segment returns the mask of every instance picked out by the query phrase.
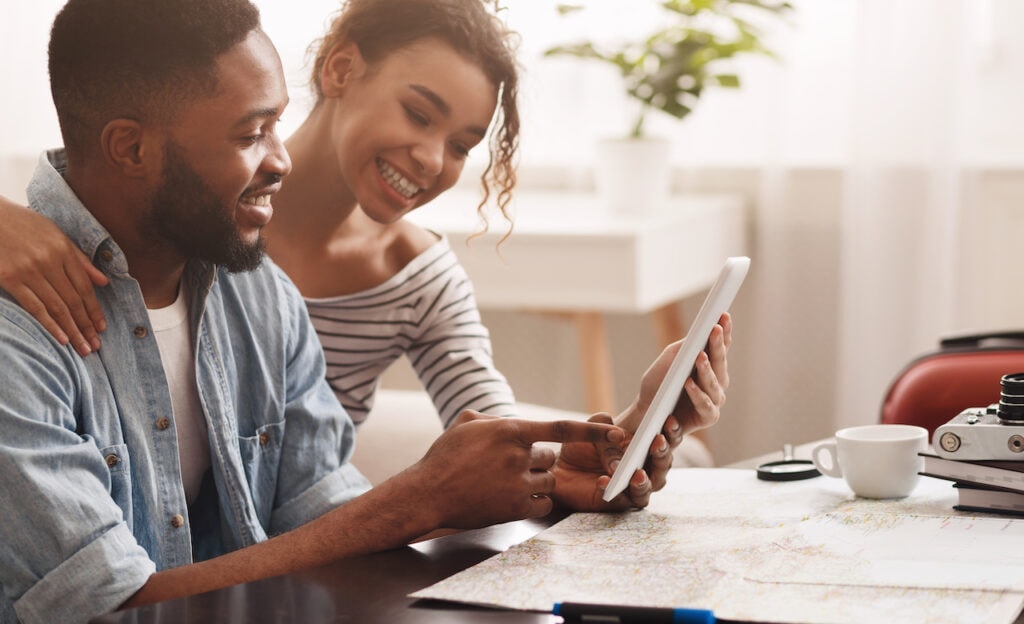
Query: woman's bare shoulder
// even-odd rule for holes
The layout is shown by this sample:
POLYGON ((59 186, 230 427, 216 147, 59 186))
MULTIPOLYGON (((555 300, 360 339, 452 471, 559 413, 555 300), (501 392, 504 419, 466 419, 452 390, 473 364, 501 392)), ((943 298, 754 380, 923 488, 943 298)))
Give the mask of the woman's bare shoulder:
POLYGON ((403 219, 391 225, 392 230, 390 240, 386 246, 388 259, 388 264, 394 267, 396 273, 439 241, 439 236, 435 233, 409 221, 403 219))

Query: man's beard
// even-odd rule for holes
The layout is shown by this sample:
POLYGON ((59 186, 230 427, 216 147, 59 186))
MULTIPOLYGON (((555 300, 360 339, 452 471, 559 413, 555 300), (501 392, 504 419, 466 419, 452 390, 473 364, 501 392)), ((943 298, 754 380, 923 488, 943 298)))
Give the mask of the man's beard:
POLYGON ((151 199, 151 206, 142 226, 149 235, 169 244, 186 258, 204 260, 224 267, 231 272, 249 271, 259 266, 264 256, 264 242, 261 236, 255 243, 247 243, 242 240, 228 208, 222 204, 196 171, 191 168, 178 147, 169 142, 164 151, 163 181, 151 199))

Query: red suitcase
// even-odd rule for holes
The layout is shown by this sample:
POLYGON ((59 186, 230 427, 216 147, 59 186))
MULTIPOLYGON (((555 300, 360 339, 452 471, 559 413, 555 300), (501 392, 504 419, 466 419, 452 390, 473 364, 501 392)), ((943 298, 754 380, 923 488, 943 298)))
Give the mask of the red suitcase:
POLYGON ((1024 372, 1024 331, 987 334, 975 334, 949 338, 941 341, 939 349, 915 358, 897 375, 888 390, 882 405, 880 422, 888 424, 912 424, 926 427, 931 435, 938 426, 946 423, 966 408, 987 406, 1000 401, 1000 378, 1006 374, 1024 372))

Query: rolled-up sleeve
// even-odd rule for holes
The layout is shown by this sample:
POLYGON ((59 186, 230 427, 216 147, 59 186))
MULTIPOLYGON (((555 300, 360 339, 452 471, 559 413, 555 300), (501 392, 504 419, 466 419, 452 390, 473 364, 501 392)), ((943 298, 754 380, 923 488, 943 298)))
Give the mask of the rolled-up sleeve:
POLYGON ((139 589, 155 571, 155 566, 136 542, 125 524, 117 524, 87 544, 29 588, 14 605, 20 620, 26 624, 41 623, 86 621, 98 615, 114 611, 139 589))
POLYGON ((111 471, 92 438, 76 433, 75 406, 83 399, 76 376, 75 357, 41 333, 42 329, 12 311, 8 301, 0 299, 0 370, 5 371, 0 391, 0 495, 3 502, 0 518, 0 579, 7 604, 0 613, 13 609, 22 622, 78 622, 114 610, 141 587, 156 568, 144 549, 136 542, 110 492, 111 471))

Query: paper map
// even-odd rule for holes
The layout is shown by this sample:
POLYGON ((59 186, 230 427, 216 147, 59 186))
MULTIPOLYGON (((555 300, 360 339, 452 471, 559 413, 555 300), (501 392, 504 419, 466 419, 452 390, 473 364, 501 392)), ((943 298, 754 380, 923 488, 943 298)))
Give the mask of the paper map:
POLYGON ((815 622, 1013 622, 1024 601, 1024 519, 953 511, 957 495, 949 481, 922 477, 913 495, 902 500, 878 501, 855 498, 841 480, 824 477, 794 482, 758 482, 752 470, 684 469, 672 471, 668 487, 654 495, 649 509, 622 514, 575 514, 520 545, 412 595, 418 598, 430 598, 521 610, 550 611, 554 603, 567 601, 656 606, 681 606, 712 609, 718 618, 754 621, 815 622))

